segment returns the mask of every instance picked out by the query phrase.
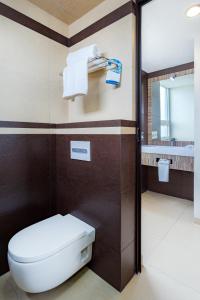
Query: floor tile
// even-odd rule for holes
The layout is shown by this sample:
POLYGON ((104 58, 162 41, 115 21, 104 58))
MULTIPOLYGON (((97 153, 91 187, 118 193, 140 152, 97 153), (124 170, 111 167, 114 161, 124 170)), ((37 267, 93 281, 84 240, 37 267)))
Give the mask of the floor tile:
POLYGON ((31 294, 25 293, 16 287, 8 272, 3 281, 1 277, 0 294, 0 299, 3 300, 170 300, 200 300, 200 294, 180 284, 159 272, 153 268, 149 267, 144 267, 141 275, 135 277, 127 286, 121 294, 114 289, 100 278, 94 273, 86 268, 84 269, 71 279, 57 288, 45 293, 37 294, 31 294))
POLYGON ((164 195, 151 192, 147 192, 142 195, 142 249, 143 263, 145 264, 156 248, 169 231, 174 225, 181 216, 186 208, 192 205, 191 201, 181 199, 164 195))
POLYGON ((123 292, 121 296, 120 300, 200 300, 200 294, 196 292, 191 289, 184 286, 184 285, 180 284, 154 269, 150 267, 144 267, 141 275, 131 281, 123 292))
POLYGON ((194 223, 193 216, 193 207, 188 207, 188 208, 170 231, 166 237, 161 243, 149 260, 148 264, 158 270, 166 274, 172 278, 200 292, 200 225, 194 223))
POLYGON ((14 282, 11 277, 9 273, 1 277, 0 284, 0 299, 3 300, 53 300, 53 299, 60 300, 108 300, 118 300, 120 293, 113 288, 93 272, 87 268, 86 267, 69 280, 63 284, 56 288, 50 291, 44 293, 36 294, 32 294, 26 293, 19 289, 14 282))

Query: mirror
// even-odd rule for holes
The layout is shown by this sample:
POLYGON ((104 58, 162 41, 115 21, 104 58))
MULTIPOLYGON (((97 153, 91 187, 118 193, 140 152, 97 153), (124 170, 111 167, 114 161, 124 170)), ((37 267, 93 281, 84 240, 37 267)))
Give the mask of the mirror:
POLYGON ((187 74, 189 75, 180 76, 172 75, 169 79, 158 81, 153 81, 152 84, 152 128, 152 140, 169 141, 194 141, 194 74, 187 74))

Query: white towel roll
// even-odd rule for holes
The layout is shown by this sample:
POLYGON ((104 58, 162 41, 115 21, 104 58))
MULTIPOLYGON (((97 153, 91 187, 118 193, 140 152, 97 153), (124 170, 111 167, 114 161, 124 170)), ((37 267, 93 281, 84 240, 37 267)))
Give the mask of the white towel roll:
POLYGON ((77 96, 83 95, 87 95, 88 91, 88 61, 93 58, 95 58, 98 54, 98 50, 96 45, 93 45, 86 47, 74 52, 70 53, 67 58, 67 68, 66 66, 63 72, 63 98, 68 99, 72 99, 76 97, 77 96))
POLYGON ((67 65, 69 64, 73 64, 83 59, 83 57, 87 57, 88 60, 92 59, 98 56, 99 56, 99 51, 96 45, 97 44, 93 44, 93 45, 88 46, 80 49, 74 52, 69 53, 66 60, 67 65))
POLYGON ((160 159, 158 163, 158 177, 160 182, 169 182, 169 174, 170 160, 166 159, 160 159))

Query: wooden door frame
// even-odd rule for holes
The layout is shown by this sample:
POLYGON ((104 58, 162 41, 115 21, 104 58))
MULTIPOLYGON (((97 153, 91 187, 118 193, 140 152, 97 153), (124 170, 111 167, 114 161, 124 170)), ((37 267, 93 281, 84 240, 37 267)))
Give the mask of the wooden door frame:
POLYGON ((137 133, 136 166, 136 176, 137 180, 136 189, 136 273, 140 273, 142 269, 141 248, 141 235, 142 231, 141 224, 141 209, 142 211, 141 202, 141 185, 142 181, 141 166, 141 114, 142 92, 142 6, 154 0, 136 0, 136 109, 137 129, 137 133))

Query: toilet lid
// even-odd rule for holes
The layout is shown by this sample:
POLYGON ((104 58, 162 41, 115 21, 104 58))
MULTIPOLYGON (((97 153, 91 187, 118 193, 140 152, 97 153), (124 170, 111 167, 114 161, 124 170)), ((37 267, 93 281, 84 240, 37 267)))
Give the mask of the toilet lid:
POLYGON ((75 241, 83 237, 86 233, 85 228, 73 219, 73 217, 69 218, 64 217, 60 215, 57 215, 52 217, 28 227, 22 230, 13 236, 9 243, 8 248, 8 252, 10 257, 14 260, 18 262, 28 263, 29 262, 35 262, 46 258, 58 252, 71 244, 75 241))

